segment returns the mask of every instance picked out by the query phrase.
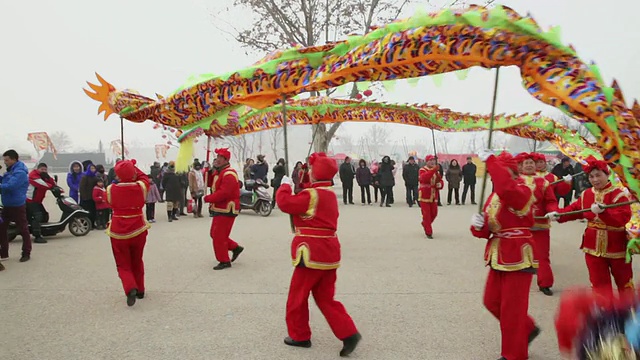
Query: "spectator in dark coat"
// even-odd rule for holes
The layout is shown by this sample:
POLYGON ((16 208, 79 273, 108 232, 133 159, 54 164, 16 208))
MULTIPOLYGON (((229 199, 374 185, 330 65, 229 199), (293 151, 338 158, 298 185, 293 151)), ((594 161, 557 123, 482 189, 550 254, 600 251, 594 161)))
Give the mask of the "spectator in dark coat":
MULTIPOLYGON (((578 199, 583 191, 591 187, 592 186, 588 179, 588 176, 583 174, 584 175, 578 175, 573 177, 573 183, 574 195, 575 199, 578 199)), ((583 168, 581 163, 577 162, 574 166, 574 173, 577 174, 583 172, 583 168)))
POLYGON ((404 165, 402 174, 405 185, 406 191, 406 198, 407 204, 411 207, 418 202, 418 195, 419 173, 420 168, 416 162, 414 157, 410 156, 407 163, 404 165))
POLYGON ((161 179, 161 170, 160 163, 158 162, 154 162, 152 166, 150 168, 150 180, 154 182, 159 189, 159 187, 161 179))
MULTIPOLYGON (((566 157, 562 159, 561 163, 557 164, 552 170, 553 174, 560 179, 567 175, 574 175, 574 170, 569 158, 566 157)), ((568 194, 564 195, 565 196, 560 196, 556 193, 556 197, 560 202, 560 199, 564 199, 564 207, 568 206, 571 202, 573 189, 570 189, 568 194)))
POLYGON ((393 174, 394 167, 391 163, 391 160, 389 156, 384 156, 379 166, 378 172, 381 195, 380 207, 384 206, 391 207, 393 187, 395 186, 395 180, 393 174))
POLYGON ((351 163, 351 159, 347 156, 344 161, 339 168, 339 173, 340 179, 342 183, 343 196, 343 200, 344 204, 354 204, 353 199, 353 180, 355 176, 355 171, 351 163))
POLYGON ((460 183, 462 179, 462 171, 456 159, 452 159, 446 171, 445 177, 447 181, 448 185, 448 189, 447 204, 451 206, 452 199, 452 195, 455 195, 455 201, 456 205, 460 205, 459 192, 460 183))
POLYGON ((274 176, 272 180, 271 185, 273 188, 272 206, 274 209, 276 205, 275 196, 277 191, 281 184, 282 178, 286 175, 285 160, 281 157, 276 164, 273 169, 274 176))
POLYGON ((180 178, 175 172, 175 165, 170 164, 164 174, 162 181, 162 185, 165 190, 167 209, 167 213, 169 221, 178 220, 178 215, 183 192, 180 178))
MULTIPOLYGON (((444 179, 444 171, 443 166, 442 164, 438 162, 438 171, 442 179, 443 177, 444 179)), ((441 199, 441 193, 442 189, 439 189, 437 193, 438 197, 438 206, 442 206, 441 199)), ((436 162, 437 160, 437 155, 436 157, 436 162)))
POLYGON ((261 179, 267 185, 267 178, 269 167, 265 160, 264 155, 257 155, 257 163, 251 166, 251 175, 253 180, 261 179))
POLYGON ((96 225, 96 210, 95 203, 93 197, 93 190, 96 185, 98 180, 96 166, 89 162, 84 162, 86 171, 80 181, 79 191, 80 197, 80 206, 89 212, 89 216, 93 227, 97 226, 96 225))
POLYGON ((115 164, 116 164, 122 160, 119 158, 117 158, 114 165, 109 171, 107 177, 107 183, 104 185, 107 186, 111 184, 116 180, 115 169, 115 164))
POLYGON ((477 169, 476 165, 472 162, 472 158, 467 156, 467 162, 462 168, 462 173, 464 185, 462 196, 462 205, 464 205, 466 200, 467 192, 470 191, 471 204, 476 205, 475 196, 476 177, 477 169))
POLYGON ((366 160, 362 159, 359 162, 359 166, 356 171, 356 180, 361 190, 361 201, 363 206, 365 203, 365 195, 366 193, 367 203, 371 206, 371 201, 370 186, 372 183, 373 177, 371 171, 367 166, 366 160))

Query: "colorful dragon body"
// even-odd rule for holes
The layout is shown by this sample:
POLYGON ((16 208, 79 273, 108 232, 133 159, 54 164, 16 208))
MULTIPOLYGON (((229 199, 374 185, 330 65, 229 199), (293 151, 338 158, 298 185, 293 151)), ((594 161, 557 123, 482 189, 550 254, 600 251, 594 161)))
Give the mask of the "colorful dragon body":
POLYGON ((219 76, 203 75, 170 96, 156 100, 126 90, 120 91, 99 76, 100 85, 89 84, 94 92, 86 91, 89 96, 101 102, 100 111, 105 111, 105 118, 114 113, 134 122, 149 120, 179 128, 209 122, 210 128, 225 127, 225 116, 219 116, 243 105, 256 109, 266 108, 304 92, 324 90, 351 82, 384 81, 438 74, 479 66, 488 68, 519 66, 524 86, 532 96, 561 110, 584 124, 596 138, 599 151, 634 193, 640 194, 640 142, 640 130, 633 110, 626 106, 618 88, 604 85, 597 66, 583 63, 572 48, 561 44, 558 28, 543 31, 532 17, 523 17, 507 7, 497 6, 491 9, 476 6, 461 10, 448 9, 432 14, 419 14, 409 19, 388 24, 364 35, 351 37, 341 42, 306 48, 294 48, 274 53, 250 67, 240 71, 219 76))

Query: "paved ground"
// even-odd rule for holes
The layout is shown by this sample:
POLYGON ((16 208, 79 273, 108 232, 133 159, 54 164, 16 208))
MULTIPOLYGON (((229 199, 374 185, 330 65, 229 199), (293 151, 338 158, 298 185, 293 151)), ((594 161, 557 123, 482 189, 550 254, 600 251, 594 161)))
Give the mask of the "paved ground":
MULTIPOLYGON (((47 245, 36 245, 30 262, 21 265, 19 243, 13 243, 6 271, 0 273, 0 308, 2 312, 2 359, 45 359, 49 360, 96 359, 336 359, 341 345, 333 336, 323 317, 312 302, 311 319, 314 343, 312 349, 297 349, 284 346, 281 341, 286 334, 284 309, 291 269, 289 254, 290 235, 288 217, 276 210, 268 219, 247 212, 238 218, 232 236, 247 249, 231 269, 215 273, 211 243, 208 233, 209 219, 184 218, 169 225, 161 205, 157 212, 159 222, 151 229, 145 256, 147 275, 147 297, 130 309, 126 306, 112 257, 108 238, 101 232, 95 231, 85 238, 74 238, 67 232, 51 239, 47 245)), ((427 241, 420 227, 419 209, 404 206, 401 187, 396 187, 398 200, 393 208, 354 205, 341 207, 339 233, 343 248, 343 265, 339 271, 338 294, 355 320, 364 339, 352 358, 357 359, 415 359, 440 360, 497 359, 500 349, 498 324, 483 308, 481 301, 486 271, 482 262, 483 241, 469 236, 468 225, 475 206, 451 206, 442 208, 436 224, 436 239, 427 241)), ((552 252, 558 292, 575 284, 587 284, 587 272, 578 246, 584 223, 554 226, 552 252)), ((559 296, 545 297, 534 288, 531 295, 531 312, 544 331, 531 348, 531 359, 559 359, 552 320, 559 296)))

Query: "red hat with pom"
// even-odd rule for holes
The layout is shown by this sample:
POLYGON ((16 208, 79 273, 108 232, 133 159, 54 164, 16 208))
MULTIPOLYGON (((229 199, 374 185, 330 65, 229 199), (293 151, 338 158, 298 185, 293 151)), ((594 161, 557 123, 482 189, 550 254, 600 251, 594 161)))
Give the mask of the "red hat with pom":
POLYGON ((510 154, 506 152, 502 152, 501 154, 496 157, 496 158, 500 164, 510 169, 516 173, 518 173, 518 163, 516 159, 510 154))
POLYGON ((537 161, 537 158, 536 153, 530 153, 524 152, 519 154, 514 158, 517 163, 521 163, 529 159, 535 161, 537 161))
POLYGON ((228 148, 218 148, 214 150, 215 154, 216 154, 223 157, 228 161, 231 159, 231 154, 228 148))
POLYGON ((312 178, 316 181, 328 181, 332 180, 335 175, 338 171, 338 167, 336 162, 334 159, 327 157, 325 153, 321 152, 319 153, 313 153, 309 158, 309 164, 311 168, 311 172, 312 178))
POLYGON ((596 158, 591 155, 589 157, 585 159, 586 163, 587 164, 583 166, 584 173, 588 174, 592 171, 597 169, 602 171, 606 174, 609 175, 610 172, 608 164, 605 161, 596 159, 596 158))
POLYGON ((136 161, 134 160, 124 160, 117 162, 114 168, 115 175, 120 179, 120 182, 133 182, 136 176, 136 167, 135 169, 136 161))

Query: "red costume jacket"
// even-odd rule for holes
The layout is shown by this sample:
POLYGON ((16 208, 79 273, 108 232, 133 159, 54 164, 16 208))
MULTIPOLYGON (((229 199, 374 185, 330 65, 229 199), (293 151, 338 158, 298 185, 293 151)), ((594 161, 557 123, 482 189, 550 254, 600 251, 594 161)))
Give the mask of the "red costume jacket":
POLYGON ((211 194, 204 197, 204 201, 210 204, 210 210, 218 215, 237 216, 240 210, 240 192, 238 175, 234 169, 227 165, 226 167, 213 171, 212 175, 209 180, 209 184, 211 187, 211 194))
POLYGON ((113 212, 112 218, 106 231, 107 235, 114 239, 129 239, 137 236, 148 230, 150 226, 146 221, 143 213, 143 209, 146 203, 147 191, 149 187, 149 177, 135 166, 135 178, 121 178, 119 183, 110 185, 107 189, 107 200, 113 212))
POLYGON ((442 188, 444 183, 436 165, 431 169, 424 165, 419 171, 419 196, 418 201, 423 202, 427 202, 429 203, 438 201, 438 190, 442 188))
POLYGON ((41 174, 36 168, 29 173, 29 186, 27 192, 27 197, 26 201, 30 203, 42 203, 46 195, 46 192, 56 186, 54 179, 50 177, 43 179, 41 174))
POLYGON ((106 190, 97 186, 96 185, 93 189, 92 197, 95 203, 96 209, 97 210, 102 210, 107 209, 109 208, 109 204, 107 201, 107 197, 106 190))
POLYGON ((534 224, 531 230, 547 230, 551 227, 549 219, 543 218, 548 213, 558 211, 558 206, 557 199, 554 193, 553 188, 547 180, 539 176, 533 175, 521 175, 521 177, 525 183, 532 191, 535 198, 535 202, 533 206, 534 224), (534 219, 537 217, 542 219, 534 219))
POLYGON ((538 264, 533 255, 532 238, 530 230, 534 223, 532 211, 535 199, 531 190, 521 178, 513 179, 507 169, 500 164, 496 157, 492 156, 486 162, 487 170, 491 176, 494 186, 494 191, 488 198, 483 211, 485 222, 484 227, 479 230, 471 225, 471 232, 475 237, 488 239, 485 251, 485 263, 493 269, 501 271, 517 271, 530 268, 537 268, 538 264))
MULTIPOLYGON (((561 216, 558 222, 566 222, 571 220, 582 219, 588 220, 587 227, 585 230, 582 241, 581 248, 585 253, 595 256, 609 258, 625 258, 627 244, 628 240, 625 228, 626 223, 630 221, 632 213, 630 205, 626 205, 609 209, 605 209, 603 213, 597 215, 590 211, 573 215, 561 216)), ((610 182, 604 189, 599 191, 592 188, 587 189, 581 194, 580 198, 568 206, 557 212, 561 213, 590 208, 594 202, 607 205, 630 201, 621 188, 613 187, 610 182)))
POLYGON ((291 245, 291 258, 294 266, 302 266, 313 269, 326 270, 339 268, 341 259, 340 244, 336 232, 339 214, 337 198, 331 187, 331 181, 313 182, 298 194, 293 194, 290 185, 283 183, 277 192, 276 199, 278 206, 283 212, 293 215, 293 221, 295 228, 295 235, 291 245))
MULTIPOLYGON (((564 181, 563 181, 551 186, 555 194, 559 196, 564 196, 570 193, 572 188, 572 184, 564 181)), ((561 179, 558 178, 555 174, 545 171, 543 172, 539 172, 539 176, 544 178, 546 180, 551 184, 561 179)))

